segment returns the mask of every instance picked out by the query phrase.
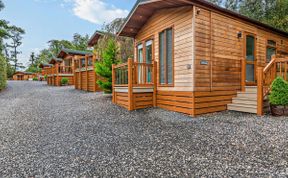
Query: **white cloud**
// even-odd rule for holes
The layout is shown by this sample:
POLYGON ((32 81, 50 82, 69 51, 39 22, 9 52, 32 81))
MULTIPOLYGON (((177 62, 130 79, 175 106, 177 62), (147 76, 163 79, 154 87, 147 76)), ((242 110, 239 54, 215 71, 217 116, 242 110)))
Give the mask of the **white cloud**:
MULTIPOLYGON (((96 24, 102 25, 104 23, 108 23, 112 21, 116 18, 122 18, 127 16, 129 12, 126 10, 118 8, 112 5, 106 4, 108 3, 103 2, 103 0, 73 0, 73 13, 80 18, 96 24)), ((72 1, 70 0, 63 0, 67 2, 72 1)))

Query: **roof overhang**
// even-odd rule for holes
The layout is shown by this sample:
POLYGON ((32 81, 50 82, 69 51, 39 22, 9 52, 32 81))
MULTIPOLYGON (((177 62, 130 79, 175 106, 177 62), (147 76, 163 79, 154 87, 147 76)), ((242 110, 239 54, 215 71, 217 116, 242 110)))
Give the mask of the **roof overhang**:
POLYGON ((66 49, 62 49, 59 53, 57 57, 59 58, 63 58, 63 59, 68 55, 74 56, 77 55, 81 55, 83 56, 92 54, 92 52, 83 51, 75 50, 66 49))
POLYGON ((98 42, 98 41, 100 38, 101 37, 104 35, 104 32, 96 31, 91 37, 88 42, 88 47, 92 47, 96 45, 98 42))
POLYGON ((288 33, 265 24, 234 12, 223 8, 206 1, 202 0, 138 0, 131 11, 121 29, 118 35, 123 36, 135 38, 139 31, 152 15, 158 10, 168 8, 173 8, 190 5, 192 6, 196 6, 217 12, 219 12, 230 16, 247 22, 251 24, 256 25, 263 29, 269 30, 284 36, 288 37, 288 33))

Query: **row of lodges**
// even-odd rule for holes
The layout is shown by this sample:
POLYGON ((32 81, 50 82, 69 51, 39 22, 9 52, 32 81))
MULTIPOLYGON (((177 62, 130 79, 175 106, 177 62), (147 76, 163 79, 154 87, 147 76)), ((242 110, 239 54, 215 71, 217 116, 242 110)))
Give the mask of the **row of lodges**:
MULTIPOLYGON (((129 110, 140 109, 150 107, 157 107, 194 116, 218 111, 231 110, 254 113, 263 116, 264 108, 264 99, 269 92, 272 81, 278 76, 282 76, 286 81, 288 74, 288 33, 228 10, 224 9, 213 4, 202 0, 138 0, 117 35, 134 38, 134 58, 123 64, 114 65, 112 70, 113 102, 129 110)), ((93 87, 98 77, 94 74, 93 64, 98 58, 89 53, 67 50, 62 50, 58 56, 49 62, 54 66, 44 70, 48 77, 48 84, 59 86, 62 77, 68 77, 70 84, 75 84, 75 88, 90 91, 97 91, 97 86, 93 87)), ((93 40, 97 39, 95 35, 93 40)))
MULTIPOLYGON (((57 56, 50 59, 49 64, 42 64, 38 67, 42 68, 42 75, 46 80, 48 85, 55 86, 61 86, 61 80, 64 78, 68 79, 68 85, 75 85, 75 88, 81 90, 88 91, 92 92, 101 91, 97 84, 98 77, 95 71, 95 62, 100 60, 100 56, 91 52, 75 50, 67 49, 62 49, 57 56)), ((98 41, 103 34, 97 30, 91 38, 88 43, 89 47, 93 47, 98 41)))

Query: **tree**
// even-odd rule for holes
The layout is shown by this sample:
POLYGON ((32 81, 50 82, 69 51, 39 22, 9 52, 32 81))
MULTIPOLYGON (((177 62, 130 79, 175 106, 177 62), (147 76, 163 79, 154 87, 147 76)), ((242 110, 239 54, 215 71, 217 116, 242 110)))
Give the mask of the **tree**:
POLYGON ((75 33, 73 37, 73 41, 71 42, 73 46, 73 49, 78 50, 86 51, 87 49, 89 38, 89 36, 87 35, 81 36, 80 34, 76 33, 75 33))
POLYGON ((4 89, 6 87, 7 79, 7 73, 6 68, 7 64, 6 66, 6 61, 2 54, 0 54, 0 90, 4 89))
POLYGON ((103 51, 102 60, 102 61, 96 63, 95 66, 95 71, 98 75, 102 77, 103 79, 98 80, 97 83, 103 91, 107 93, 111 93, 112 91, 112 64, 116 64, 120 61, 117 58, 118 53, 118 49, 116 41, 112 39, 109 39, 107 46, 107 48, 103 51))
POLYGON ((21 54, 21 51, 18 51, 18 46, 19 48, 22 44, 22 39, 23 39, 22 35, 25 34, 25 31, 21 28, 13 26, 8 29, 9 34, 9 38, 12 40, 11 43, 6 45, 8 48, 11 48, 10 54, 11 58, 10 61, 14 62, 13 63, 14 68, 15 72, 18 68, 24 68, 23 64, 18 62, 19 61, 18 56, 18 54, 21 54))
POLYGON ((36 60, 35 57, 35 53, 33 51, 30 56, 29 62, 32 63, 29 65, 34 65, 36 60))
POLYGON ((104 34, 102 38, 100 38, 96 46, 94 47, 97 52, 101 55, 108 45, 108 41, 111 39, 117 41, 117 44, 119 52, 117 58, 120 59, 121 62, 126 62, 129 57, 133 57, 134 49, 133 45, 134 43, 133 39, 128 37, 124 37, 118 36, 116 34, 120 29, 122 25, 125 21, 125 19, 121 18, 117 18, 109 24, 105 25, 102 27, 103 33, 104 34))

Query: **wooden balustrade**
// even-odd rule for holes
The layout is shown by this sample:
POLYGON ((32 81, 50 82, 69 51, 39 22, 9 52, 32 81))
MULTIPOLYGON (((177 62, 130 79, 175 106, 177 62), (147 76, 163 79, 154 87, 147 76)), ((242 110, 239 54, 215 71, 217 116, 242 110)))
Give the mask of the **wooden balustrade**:
POLYGON ((131 84, 134 86, 144 86, 142 87, 149 86, 153 86, 154 82, 154 75, 155 75, 153 70, 154 66, 153 64, 141 63, 133 62, 133 60, 128 58, 128 62, 123 64, 115 65, 113 67, 113 74, 114 78, 113 82, 114 86, 128 86, 129 84, 129 71, 131 68, 131 84))
POLYGON ((73 74, 73 71, 71 66, 59 66, 58 69, 58 73, 63 74, 73 74))
POLYGON ((268 95, 271 90, 271 86, 276 77, 280 76, 281 77, 285 80, 287 81, 288 69, 288 57, 279 57, 273 56, 272 59, 268 65, 263 69, 263 67, 258 67, 257 72, 257 87, 258 91, 257 96, 257 113, 259 116, 263 115, 263 104, 264 98, 268 95))

